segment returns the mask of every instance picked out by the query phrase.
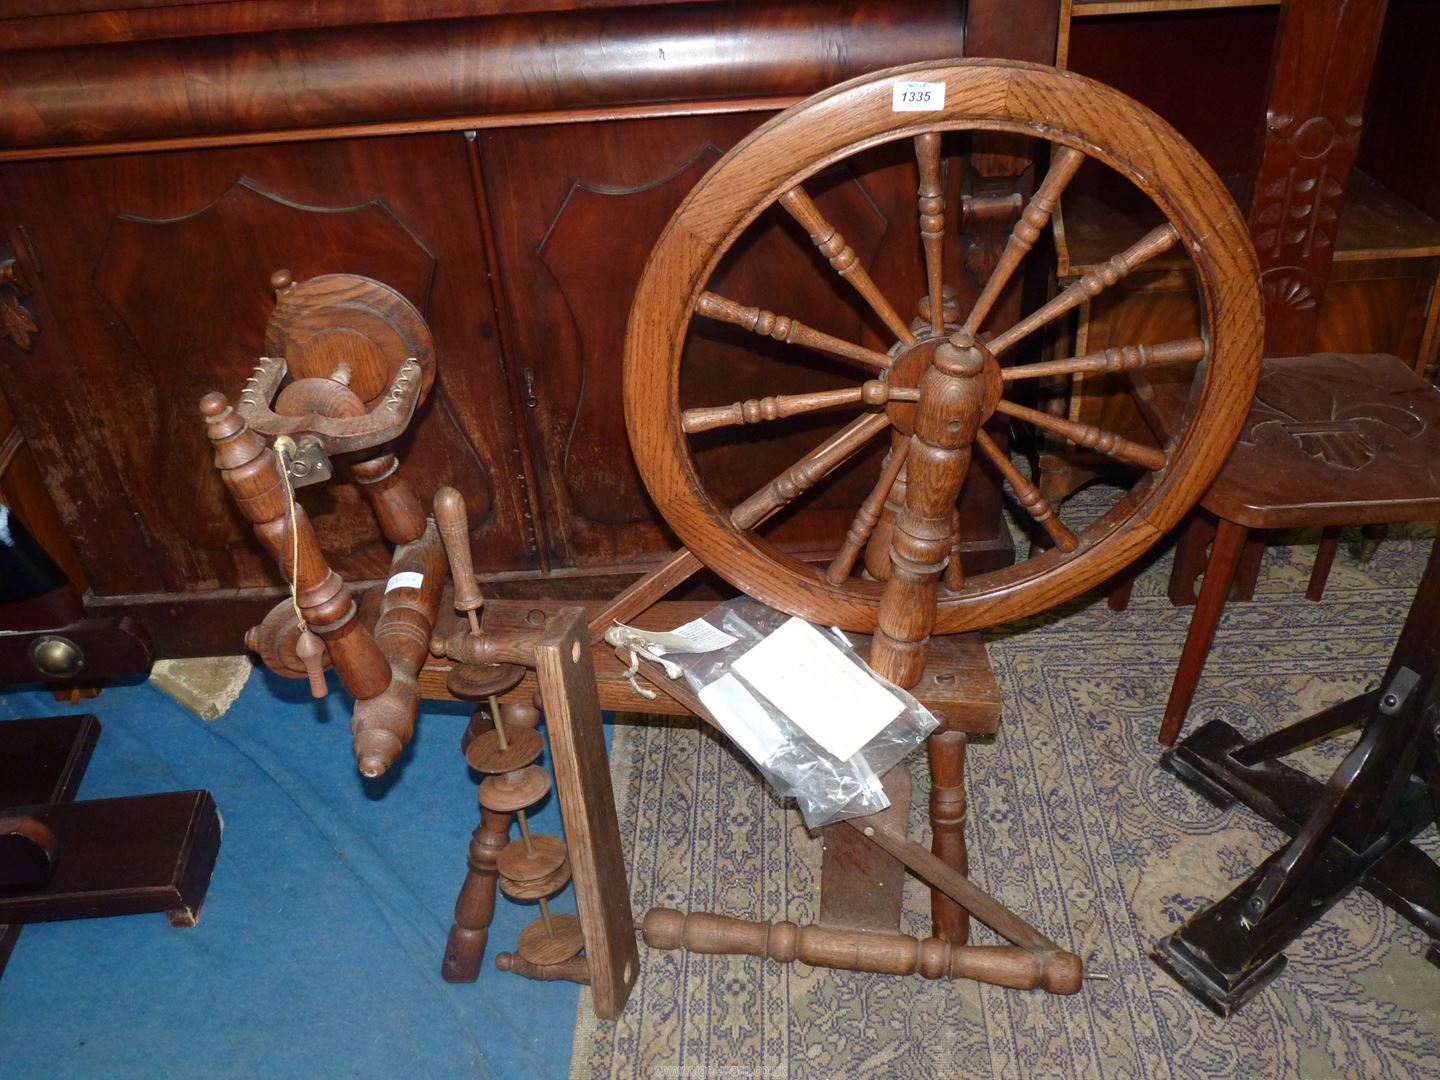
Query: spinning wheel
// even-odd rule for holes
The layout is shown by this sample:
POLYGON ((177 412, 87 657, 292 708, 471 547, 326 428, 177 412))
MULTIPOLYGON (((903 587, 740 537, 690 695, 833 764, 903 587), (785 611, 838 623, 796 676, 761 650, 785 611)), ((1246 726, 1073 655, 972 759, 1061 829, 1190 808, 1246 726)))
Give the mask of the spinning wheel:
POLYGON ((1213 480, 1244 418, 1257 378, 1262 336, 1258 273, 1243 219, 1214 171, 1164 121, 1116 91, 1072 74, 1015 62, 961 60, 902 67, 842 84, 778 116, 731 150, 690 193, 653 249, 632 307, 625 356, 625 404, 631 444, 643 478, 662 515, 694 555, 745 593, 809 620, 876 635, 870 663, 892 680, 909 686, 921 675, 929 634, 965 631, 1021 617, 1060 603, 1116 573, 1170 529, 1213 480), (947 311, 943 132, 1011 132, 1049 141, 1052 159, 979 296, 963 319, 947 311), (918 221, 928 289, 912 327, 805 190, 805 180, 856 153, 902 138, 913 139, 918 167, 918 221), (993 326, 989 315, 1087 156, 1122 174, 1154 203, 1166 222, 1011 326, 993 326), (886 328, 894 343, 886 350, 844 339, 780 313, 741 303, 708 288, 717 266, 762 212, 778 202, 886 328), (1001 366, 1016 345, 1157 255, 1173 248, 1190 254, 1205 328, 1195 338, 1009 367, 1001 366), (854 387, 681 408, 682 350, 697 322, 729 323, 861 370, 867 379, 854 387), (1010 393, 1038 377, 1158 366, 1190 365, 1196 373, 1186 418, 1165 447, 1159 449, 1021 405, 1010 393), (981 427, 996 412, 1137 466, 1141 479, 1105 515, 1074 532, 981 427), (782 423, 786 417, 840 407, 861 411, 748 499, 727 506, 708 491, 691 451, 690 435, 732 425, 782 423), (873 487, 855 514, 842 548, 825 567, 806 563, 768 542, 758 527, 871 442, 888 432, 892 445, 873 487), (1054 541, 1053 549, 1011 567, 966 579, 954 554, 959 487, 976 452, 1002 475, 1018 502, 1054 541), (922 84, 936 108, 908 112, 902 84, 922 84), (863 551, 865 578, 854 572, 863 551))

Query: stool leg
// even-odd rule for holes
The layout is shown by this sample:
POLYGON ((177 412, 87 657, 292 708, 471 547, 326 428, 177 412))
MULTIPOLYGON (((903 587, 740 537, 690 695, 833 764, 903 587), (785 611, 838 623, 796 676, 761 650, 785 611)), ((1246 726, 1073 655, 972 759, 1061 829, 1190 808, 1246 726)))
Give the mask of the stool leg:
POLYGON ((1215 532, 1215 528, 1209 515, 1198 511, 1192 512, 1182 527, 1177 542, 1168 589, 1168 597, 1174 606, 1190 606, 1198 602, 1194 583, 1206 569, 1206 551, 1215 532))
POLYGON ((1111 585, 1107 598, 1107 607, 1116 612, 1122 612, 1127 609, 1131 598, 1138 573, 1138 563, 1133 563, 1118 574, 1111 581, 1111 585))
POLYGON ((454 918, 442 962, 441 977, 449 983, 474 982, 478 977, 488 939, 488 929, 494 915, 498 877, 496 863, 499 853, 507 846, 512 815, 481 808, 481 824, 475 829, 469 847, 467 873, 456 902, 454 918))
MULTIPOLYGON (((933 838, 932 852, 950 866, 962 873, 968 873, 968 855, 965 834, 967 802, 964 784, 964 771, 967 736, 962 732, 943 730, 931 735, 926 742, 931 775, 930 812, 933 838)), ((935 936, 952 944, 963 944, 968 941, 969 915, 967 910, 942 892, 932 889, 932 918, 935 936)))
POLYGON ((1219 522, 1201 590, 1189 627, 1159 733, 1159 743, 1171 747, 1178 737, 1208 654, 1248 532, 1245 527, 1222 518, 1219 522))
POLYGON ((1322 536, 1305 594, 1307 600, 1318 602, 1323 598, 1325 586, 1337 552, 1342 530, 1338 525, 1325 527, 1322 532, 1322 536))

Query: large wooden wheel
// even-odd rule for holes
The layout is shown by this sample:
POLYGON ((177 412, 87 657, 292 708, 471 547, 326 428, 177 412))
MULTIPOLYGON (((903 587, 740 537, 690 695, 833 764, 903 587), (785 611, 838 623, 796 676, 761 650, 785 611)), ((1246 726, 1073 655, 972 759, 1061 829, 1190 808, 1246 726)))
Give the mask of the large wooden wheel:
POLYGON ((1243 420, 1257 379, 1262 333, 1258 272, 1244 221, 1219 179, 1195 151, 1163 120, 1113 89, 1072 74, 1011 61, 958 60, 906 66, 853 80, 802 102, 765 124, 722 158, 682 203, 651 253, 631 311, 625 355, 625 404, 631 444, 645 482, 665 519, 695 555, 741 590, 777 608, 826 624, 877 635, 870 661, 881 673, 905 686, 919 678, 929 634, 977 629, 1046 609, 1112 576, 1174 526, 1216 475, 1243 420), (946 227, 940 136, 951 131, 1013 132, 1050 142, 1050 162, 972 309, 947 324, 943 300, 946 227), (918 225, 925 266, 927 325, 915 329, 888 298, 806 191, 805 180, 846 158, 893 140, 914 140, 918 174, 918 225), (1011 326, 991 326, 994 304, 1047 223, 1065 186, 1088 156, 1117 171, 1153 201, 1166 222, 1011 326), (764 311, 709 290, 717 265, 764 210, 778 202, 894 337, 890 349, 871 348, 786 316, 783 295, 764 311), (1204 329, 1199 337, 1047 362, 1001 366, 1018 342, 1171 248, 1188 253, 1194 268, 1204 329), (683 348, 696 316, 742 327, 864 371, 853 387, 682 408, 680 391, 683 348), (1196 373, 1185 422, 1162 449, 1019 405, 1008 393, 1038 376, 1186 364, 1196 373), (1139 467, 1141 479, 1099 521, 1073 532, 981 427, 996 411, 1139 467), (689 446, 692 434, 729 425, 782 422, 790 416, 843 406, 860 412, 749 498, 728 506, 708 493, 689 446), (1054 539, 1052 549, 1005 569, 965 579, 952 552, 959 489, 975 451, 1000 472, 1019 504, 1054 539), (839 551, 828 566, 801 561, 769 543, 756 528, 882 434, 893 444, 839 551), (930 111, 898 111, 897 83, 943 84, 943 106, 930 111), (854 566, 867 545, 865 578, 854 566))

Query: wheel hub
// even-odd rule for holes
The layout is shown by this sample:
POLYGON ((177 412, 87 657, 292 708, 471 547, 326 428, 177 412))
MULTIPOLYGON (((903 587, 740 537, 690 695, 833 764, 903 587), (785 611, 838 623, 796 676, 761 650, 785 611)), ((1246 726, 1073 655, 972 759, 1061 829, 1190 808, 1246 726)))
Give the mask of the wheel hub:
MULTIPOLYGON (((983 384, 983 395, 980 410, 980 424, 985 423, 994 412, 1003 394, 1004 384, 999 363, 983 341, 976 340, 962 331, 956 331, 947 336, 930 336, 922 338, 900 352, 882 379, 892 389, 918 389, 926 372, 936 365, 937 351, 947 343, 963 353, 974 351, 979 357, 979 367, 967 366, 958 370, 952 361, 945 366, 946 373, 958 377, 979 377, 983 384)), ((889 401, 886 407, 889 419, 894 428, 905 436, 913 434, 917 401, 889 401)))

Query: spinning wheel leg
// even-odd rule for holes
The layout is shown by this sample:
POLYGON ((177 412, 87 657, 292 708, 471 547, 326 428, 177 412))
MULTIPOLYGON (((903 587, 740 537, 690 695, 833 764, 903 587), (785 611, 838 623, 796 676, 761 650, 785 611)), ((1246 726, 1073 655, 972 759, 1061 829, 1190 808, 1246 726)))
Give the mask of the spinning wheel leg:
MULTIPOLYGON (((964 784, 964 769, 967 738, 963 732, 941 730, 931 735, 926 741, 932 782, 929 807, 933 835, 931 852, 962 874, 968 874, 968 854, 965 834, 967 802, 964 784)), ((969 912, 940 890, 932 888, 932 917, 935 936, 949 943, 958 945, 968 942, 969 912)))
POLYGON ((455 913, 442 962, 441 974, 445 981, 457 983, 473 982, 478 978, 488 939, 488 929, 494 915, 498 873, 495 861, 508 842, 512 815, 481 808, 481 824, 472 833, 467 862, 468 870, 455 905, 455 913))
MULTIPOLYGON (((507 845, 513 814, 491 809, 481 805, 481 822, 472 835, 467 858, 467 872, 456 901, 454 918, 442 960, 441 975, 448 982, 473 982, 478 978, 488 939, 488 930, 494 914, 499 875, 496 860, 507 845)), ((534 728, 539 722, 539 712, 524 706, 506 705, 502 716, 507 729, 534 728)), ((486 708, 477 707, 466 729, 465 745, 486 731, 494 730, 495 724, 486 708)))
POLYGON ((494 729, 494 723, 487 710, 482 707, 477 707, 473 712, 462 735, 460 744, 462 755, 473 740, 486 732, 494 729))

